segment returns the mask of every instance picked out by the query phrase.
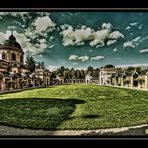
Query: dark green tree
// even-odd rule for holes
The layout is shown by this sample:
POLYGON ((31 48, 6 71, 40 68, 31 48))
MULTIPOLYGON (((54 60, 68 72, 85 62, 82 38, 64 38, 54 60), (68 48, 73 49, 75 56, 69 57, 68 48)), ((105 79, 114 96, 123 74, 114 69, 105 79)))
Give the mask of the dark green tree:
POLYGON ((34 72, 36 66, 36 62, 32 56, 27 55, 26 64, 28 68, 31 73, 34 72))

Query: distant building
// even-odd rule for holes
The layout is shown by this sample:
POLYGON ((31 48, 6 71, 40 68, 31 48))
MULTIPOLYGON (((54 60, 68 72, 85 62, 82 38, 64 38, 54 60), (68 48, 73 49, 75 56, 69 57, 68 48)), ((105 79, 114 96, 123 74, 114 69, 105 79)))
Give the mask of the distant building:
POLYGON ((116 74, 116 72, 115 68, 106 68, 102 67, 100 70, 99 76, 99 80, 101 85, 104 84, 108 84, 108 81, 110 77, 114 74, 116 74))

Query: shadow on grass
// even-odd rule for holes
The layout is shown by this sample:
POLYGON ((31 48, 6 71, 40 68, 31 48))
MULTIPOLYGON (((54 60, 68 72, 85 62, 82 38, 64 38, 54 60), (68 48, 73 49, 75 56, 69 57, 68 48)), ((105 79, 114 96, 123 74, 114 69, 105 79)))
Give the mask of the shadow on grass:
POLYGON ((24 99, 20 98, 17 99, 11 98, 12 99, 0 100, 0 124, 6 125, 23 128, 39 129, 43 129, 47 130, 48 129, 52 130, 57 129, 58 124, 59 125, 65 120, 69 119, 69 117, 75 109, 76 105, 77 104, 81 104, 85 103, 85 101, 77 99, 70 99, 50 98, 22 98, 24 99))
POLYGON ((86 115, 80 117, 82 118, 96 118, 101 117, 99 115, 95 115, 91 114, 93 115, 86 115))

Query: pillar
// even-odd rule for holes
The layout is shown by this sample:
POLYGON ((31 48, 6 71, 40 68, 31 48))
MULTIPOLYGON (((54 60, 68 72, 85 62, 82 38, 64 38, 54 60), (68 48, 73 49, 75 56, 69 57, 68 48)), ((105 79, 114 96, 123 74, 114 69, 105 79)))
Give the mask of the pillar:
POLYGON ((145 88, 148 89, 148 75, 145 75, 145 88))
POLYGON ((133 76, 131 76, 131 87, 133 87, 133 76))
POLYGON ((121 77, 121 86, 124 86, 124 79, 125 78, 121 77))

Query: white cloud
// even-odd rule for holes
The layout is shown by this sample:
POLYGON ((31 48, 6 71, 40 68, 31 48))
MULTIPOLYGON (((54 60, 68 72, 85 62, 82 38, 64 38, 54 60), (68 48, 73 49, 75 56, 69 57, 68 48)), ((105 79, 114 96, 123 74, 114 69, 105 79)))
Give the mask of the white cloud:
MULTIPOLYGON (((63 36, 63 40, 62 41, 64 46, 75 45, 82 45, 86 42, 84 41, 89 41, 89 45, 92 46, 100 47, 105 46, 105 41, 108 40, 116 40, 120 38, 124 38, 124 35, 118 31, 112 31, 113 26, 109 23, 103 23, 101 26, 101 30, 99 30, 95 31, 95 30, 89 27, 82 25, 80 29, 74 29, 72 26, 65 24, 61 26, 62 31, 59 33, 63 36)), ((109 43, 110 45, 110 42, 109 43)))
POLYGON ((104 59, 104 56, 94 56, 96 57, 92 57, 89 59, 96 61, 98 61, 104 59))
POLYGON ((82 61, 83 62, 89 60, 89 56, 86 55, 84 56, 70 55, 69 58, 69 60, 78 61, 82 61))
POLYGON ((130 41, 128 41, 124 43, 123 42, 123 47, 126 48, 134 48, 139 45, 139 44, 141 37, 139 36, 135 38, 130 41))
POLYGON ((115 48, 114 47, 113 52, 116 52, 117 50, 117 48, 115 48))
POLYGON ((86 55, 84 56, 70 55, 69 58, 69 60, 74 61, 80 61, 84 62, 89 60, 94 61, 98 61, 104 59, 104 56, 97 56, 91 57, 86 55))
POLYGON ((109 40, 108 42, 107 40, 107 45, 111 45, 117 42, 117 40, 109 40))
POLYGON ((128 26, 124 29, 126 30, 130 30, 131 28, 132 27, 128 26))
POLYGON ((134 23, 130 23, 130 26, 135 26, 139 23, 137 22, 132 22, 134 23))
POLYGON ((136 47, 133 43, 132 41, 128 41, 124 43, 123 42, 123 47, 126 48, 132 48, 136 47))
POLYGON ((142 24, 138 26, 138 29, 142 29, 143 25, 144 24, 142 24))
POLYGON ((81 56, 77 58, 79 59, 77 60, 81 60, 83 62, 89 60, 89 56, 81 56))
POLYGON ((78 58, 78 56, 76 55, 70 55, 69 58, 69 60, 77 60, 78 58))
POLYGON ((124 38, 124 35, 118 31, 113 31, 115 32, 110 33, 108 38, 114 39, 123 38, 124 38))
POLYGON ((68 25, 62 25, 61 28, 62 29, 64 30, 61 32, 61 35, 63 35, 63 44, 64 46, 73 45, 82 45, 84 44, 83 40, 84 41, 92 39, 92 29, 88 27, 89 28, 84 28, 84 27, 83 25, 81 29, 75 29, 75 31, 74 31, 72 26, 68 25))
POLYGON ((37 34, 39 32, 45 32, 48 28, 48 32, 49 30, 52 31, 56 24, 47 16, 43 16, 45 17, 38 17, 35 21, 35 22, 31 24, 34 25, 36 29, 37 34))
POLYGON ((148 49, 142 49, 138 51, 141 53, 143 53, 148 52, 148 49))
POLYGON ((103 23, 101 27, 103 30, 107 30, 111 31, 112 28, 113 30, 113 27, 111 23, 103 23))

